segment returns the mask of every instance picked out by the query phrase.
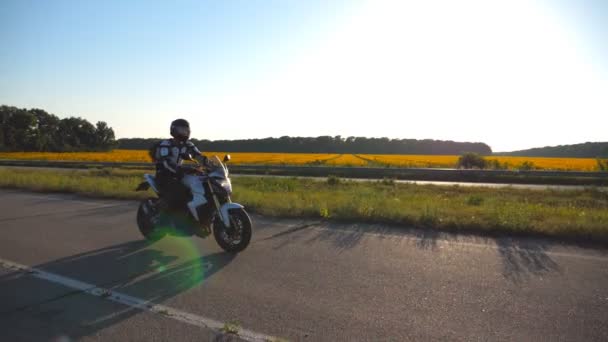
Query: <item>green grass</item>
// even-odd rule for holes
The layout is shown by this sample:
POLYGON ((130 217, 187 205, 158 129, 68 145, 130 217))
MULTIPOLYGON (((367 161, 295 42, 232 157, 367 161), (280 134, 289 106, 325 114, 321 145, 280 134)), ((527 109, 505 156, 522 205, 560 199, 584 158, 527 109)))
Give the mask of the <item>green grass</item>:
MULTIPOLYGON (((234 195, 232 200, 243 204, 251 211, 268 216, 283 217, 299 217, 366 222, 388 223, 440 230, 537 234, 546 236, 587 238, 608 243, 608 193, 592 188, 574 191, 530 190, 507 188, 471 188, 467 187, 401 184, 385 180, 376 182, 354 182, 332 177, 325 181, 293 178, 239 177, 233 179, 234 195)), ((137 199, 149 196, 149 192, 134 192, 135 187, 142 181, 142 171, 128 170, 104 170, 70 171, 7 169, 0 169, 0 187, 17 188, 42 191, 76 193, 90 196, 126 199, 137 199)))
POLYGON ((239 322, 233 321, 229 321, 231 322, 225 322, 221 330, 223 333, 228 334, 238 335, 240 330, 240 326, 239 322))
POLYGON ((273 337, 268 339, 267 338, 266 342, 289 342, 289 340, 283 338, 273 337))
POLYGON ((148 194, 135 192, 134 189, 142 180, 142 171, 118 170, 98 170, 80 171, 64 170, 56 171, 52 170, 28 169, 0 169, 0 187, 7 188, 15 188, 26 189, 36 191, 53 192, 74 193, 96 197, 103 197, 123 199, 134 199, 145 198, 148 194))

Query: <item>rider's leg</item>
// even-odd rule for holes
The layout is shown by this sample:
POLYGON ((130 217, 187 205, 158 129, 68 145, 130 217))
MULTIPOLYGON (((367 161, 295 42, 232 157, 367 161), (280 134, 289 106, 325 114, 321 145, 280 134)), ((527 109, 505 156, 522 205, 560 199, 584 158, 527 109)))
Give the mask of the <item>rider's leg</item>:
POLYGON ((188 202, 188 207, 194 218, 199 222, 199 218, 197 210, 198 207, 208 202, 205 198, 205 193, 203 185, 199 178, 199 177, 191 175, 184 175, 181 182, 191 190, 193 197, 192 201, 188 202))

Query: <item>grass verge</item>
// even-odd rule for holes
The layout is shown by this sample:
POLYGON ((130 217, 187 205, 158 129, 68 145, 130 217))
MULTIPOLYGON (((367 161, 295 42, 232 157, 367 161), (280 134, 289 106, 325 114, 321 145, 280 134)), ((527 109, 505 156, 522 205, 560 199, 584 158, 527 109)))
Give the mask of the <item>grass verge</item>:
POLYGON ((226 334, 229 334, 238 335, 240 330, 240 325, 238 322, 234 321, 229 321, 231 322, 226 322, 221 329, 222 332, 226 334))
MULTIPOLYGON (((250 211, 265 215, 279 217, 299 217, 366 222, 387 223, 450 231, 469 231, 492 233, 519 233, 558 237, 574 237, 603 243, 608 241, 608 193, 593 188, 572 191, 530 190, 507 188, 474 188, 451 186, 400 184, 389 181, 369 182, 349 182, 332 176, 326 183, 308 179, 288 178, 238 177, 233 180, 235 193, 233 197, 234 201, 244 204, 250 211)), ((37 191, 75 193, 89 196, 128 199, 138 199, 150 196, 148 192, 134 192, 135 187, 142 181, 142 171, 130 170, 96 170, 70 171, 7 169, 0 169, 0 187, 25 189, 37 191)))

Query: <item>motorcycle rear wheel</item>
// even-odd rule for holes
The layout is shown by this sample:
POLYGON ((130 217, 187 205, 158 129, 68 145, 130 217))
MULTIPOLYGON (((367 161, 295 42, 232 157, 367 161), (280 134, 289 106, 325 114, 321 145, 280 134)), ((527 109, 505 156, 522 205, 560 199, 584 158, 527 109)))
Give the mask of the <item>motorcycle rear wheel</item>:
POLYGON ((148 198, 148 199, 141 201, 137 213, 137 224, 141 234, 149 241, 152 242, 157 241, 164 237, 167 234, 162 229, 158 229, 151 220, 150 216, 143 207, 147 207, 149 213, 152 208, 152 203, 157 199, 153 198, 148 198))

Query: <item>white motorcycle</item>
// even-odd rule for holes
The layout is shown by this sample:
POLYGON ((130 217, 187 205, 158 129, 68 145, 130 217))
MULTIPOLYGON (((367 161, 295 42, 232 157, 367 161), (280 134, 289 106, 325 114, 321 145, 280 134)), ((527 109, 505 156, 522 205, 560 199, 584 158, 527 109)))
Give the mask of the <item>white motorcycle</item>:
MULTIPOLYGON (((187 206, 192 197, 189 189, 177 181, 161 187, 157 183, 154 175, 144 174, 145 181, 140 184, 136 190, 141 191, 152 189, 158 197, 149 198, 140 202, 137 214, 137 223, 140 231, 147 240, 155 241, 168 234, 180 232, 205 238, 212 233, 220 247, 228 252, 235 253, 243 251, 249 245, 252 235, 252 221, 242 205, 231 202, 232 185, 229 177, 227 167, 215 156, 209 159, 209 167, 205 170, 200 169, 198 175, 204 187, 207 203, 200 207, 198 211, 200 221, 195 220, 187 206)), ((231 159, 227 154, 224 158, 225 163, 231 159)))

